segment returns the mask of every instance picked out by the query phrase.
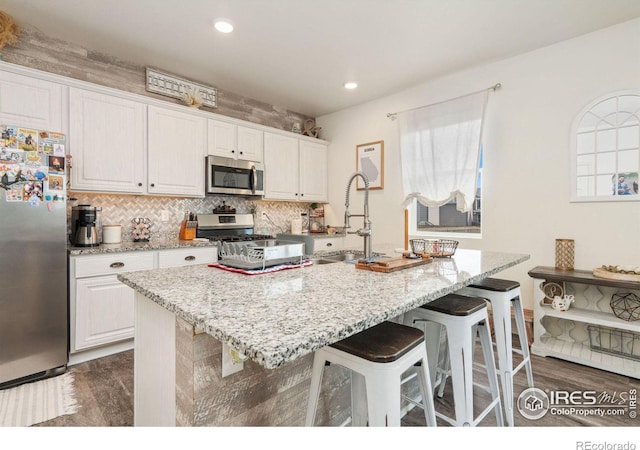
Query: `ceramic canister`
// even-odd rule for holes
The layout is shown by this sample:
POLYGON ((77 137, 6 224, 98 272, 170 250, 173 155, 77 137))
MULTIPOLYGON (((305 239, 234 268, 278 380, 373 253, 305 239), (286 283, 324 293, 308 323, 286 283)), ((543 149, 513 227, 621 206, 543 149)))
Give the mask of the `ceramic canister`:
POLYGON ((298 218, 297 219, 293 219, 291 222, 291 233, 294 234, 301 234, 302 232, 302 220, 298 218))
POLYGON ((104 244, 114 244, 121 243, 122 234, 121 229, 121 225, 103 225, 102 234, 104 244))

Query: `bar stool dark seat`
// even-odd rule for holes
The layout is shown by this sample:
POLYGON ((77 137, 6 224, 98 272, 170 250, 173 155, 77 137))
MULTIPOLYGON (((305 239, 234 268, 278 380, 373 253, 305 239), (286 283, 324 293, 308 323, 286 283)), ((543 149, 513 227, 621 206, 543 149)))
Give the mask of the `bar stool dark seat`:
POLYGON ((423 332, 415 328, 392 322, 384 322, 375 326, 335 343, 317 350, 314 356, 310 391, 307 411, 306 426, 314 425, 324 366, 328 362, 346 367, 352 371, 352 426, 364 425, 368 422, 369 426, 400 426, 401 402, 401 374, 419 362, 417 369, 421 395, 425 405, 425 420, 430 427, 436 425, 431 383, 427 370, 428 364, 423 332))
MULTIPOLYGON (((450 374, 452 379, 455 417, 450 417, 436 411, 436 416, 455 426, 476 426, 490 411, 494 410, 498 427, 503 425, 501 403, 488 320, 487 305, 485 299, 452 294, 448 294, 411 311, 405 315, 405 323, 415 325, 431 322, 444 326, 446 332, 448 357, 444 359, 451 365, 450 374), (474 418, 473 395, 473 356, 476 333, 479 333, 489 384, 489 389, 492 399, 488 406, 474 418)), ((443 385, 449 372, 445 366, 437 368, 439 384, 443 385)))
POLYGON ((526 371, 527 381, 530 388, 534 387, 533 376, 525 320, 524 309, 521 300, 520 284, 516 281, 494 278, 486 278, 479 282, 470 285, 458 291, 457 294, 481 297, 489 301, 491 305, 495 338, 498 357, 498 373, 500 377, 506 421, 509 426, 514 426, 514 404, 513 377, 524 367, 526 371), (512 307, 520 345, 520 349, 514 349, 512 343, 511 311, 512 307), (522 355, 522 360, 515 368, 513 362, 513 353, 522 355))

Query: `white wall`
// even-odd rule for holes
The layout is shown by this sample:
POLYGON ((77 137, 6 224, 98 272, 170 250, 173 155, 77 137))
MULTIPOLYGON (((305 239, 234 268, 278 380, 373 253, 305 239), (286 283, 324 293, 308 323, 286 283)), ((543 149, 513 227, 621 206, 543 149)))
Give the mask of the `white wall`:
MULTIPOLYGON (((640 202, 570 203, 570 133, 573 119, 584 106, 598 97, 617 90, 640 88, 640 20, 635 20, 532 52, 465 71, 349 109, 317 118, 317 124, 322 127, 323 138, 331 142, 329 157, 329 197, 331 204, 326 223, 341 224, 344 210, 344 192, 349 176, 356 170, 355 145, 384 139, 385 178, 383 191, 371 191, 370 205, 374 234, 373 249, 383 243, 401 247, 403 243, 403 217, 397 123, 388 119, 386 113, 404 110, 448 99, 501 83, 503 88, 490 94, 485 133, 485 149, 483 181, 482 239, 460 239, 460 247, 531 254, 530 260, 499 275, 522 283, 526 308, 531 308, 533 287, 527 272, 536 265, 553 266, 555 238, 570 238, 576 241, 576 269, 590 270, 603 264, 640 264, 640 202)), ((351 192, 352 213, 361 209, 362 192, 351 192)), ((353 243, 361 246, 361 238, 354 237, 353 243)), ((383 60, 375 70, 385 70, 383 60)))

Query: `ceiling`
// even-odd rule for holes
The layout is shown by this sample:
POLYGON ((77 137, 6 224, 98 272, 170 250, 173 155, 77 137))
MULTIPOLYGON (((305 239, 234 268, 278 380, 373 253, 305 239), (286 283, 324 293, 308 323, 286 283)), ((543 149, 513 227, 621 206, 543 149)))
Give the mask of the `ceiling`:
POLYGON ((0 0, 0 7, 22 25, 29 24, 48 35, 129 61, 156 68, 208 85, 315 117, 384 96, 453 72, 526 52, 640 16, 640 1, 633 0, 0 0), (235 23, 235 31, 227 36, 212 28, 213 18, 227 17, 235 23), (343 82, 354 79, 360 86, 354 91, 344 90, 343 82))

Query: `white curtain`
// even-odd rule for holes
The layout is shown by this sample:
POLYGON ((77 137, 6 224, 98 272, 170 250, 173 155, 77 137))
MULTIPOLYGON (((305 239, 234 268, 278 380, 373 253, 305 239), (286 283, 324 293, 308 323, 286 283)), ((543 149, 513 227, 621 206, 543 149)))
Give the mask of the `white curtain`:
POLYGON ((406 207, 415 199, 427 207, 438 207, 455 198, 458 211, 465 212, 471 210, 475 198, 481 140, 483 116, 488 96, 488 90, 444 102, 397 114, 399 125, 401 160, 404 196, 403 207, 406 207))

